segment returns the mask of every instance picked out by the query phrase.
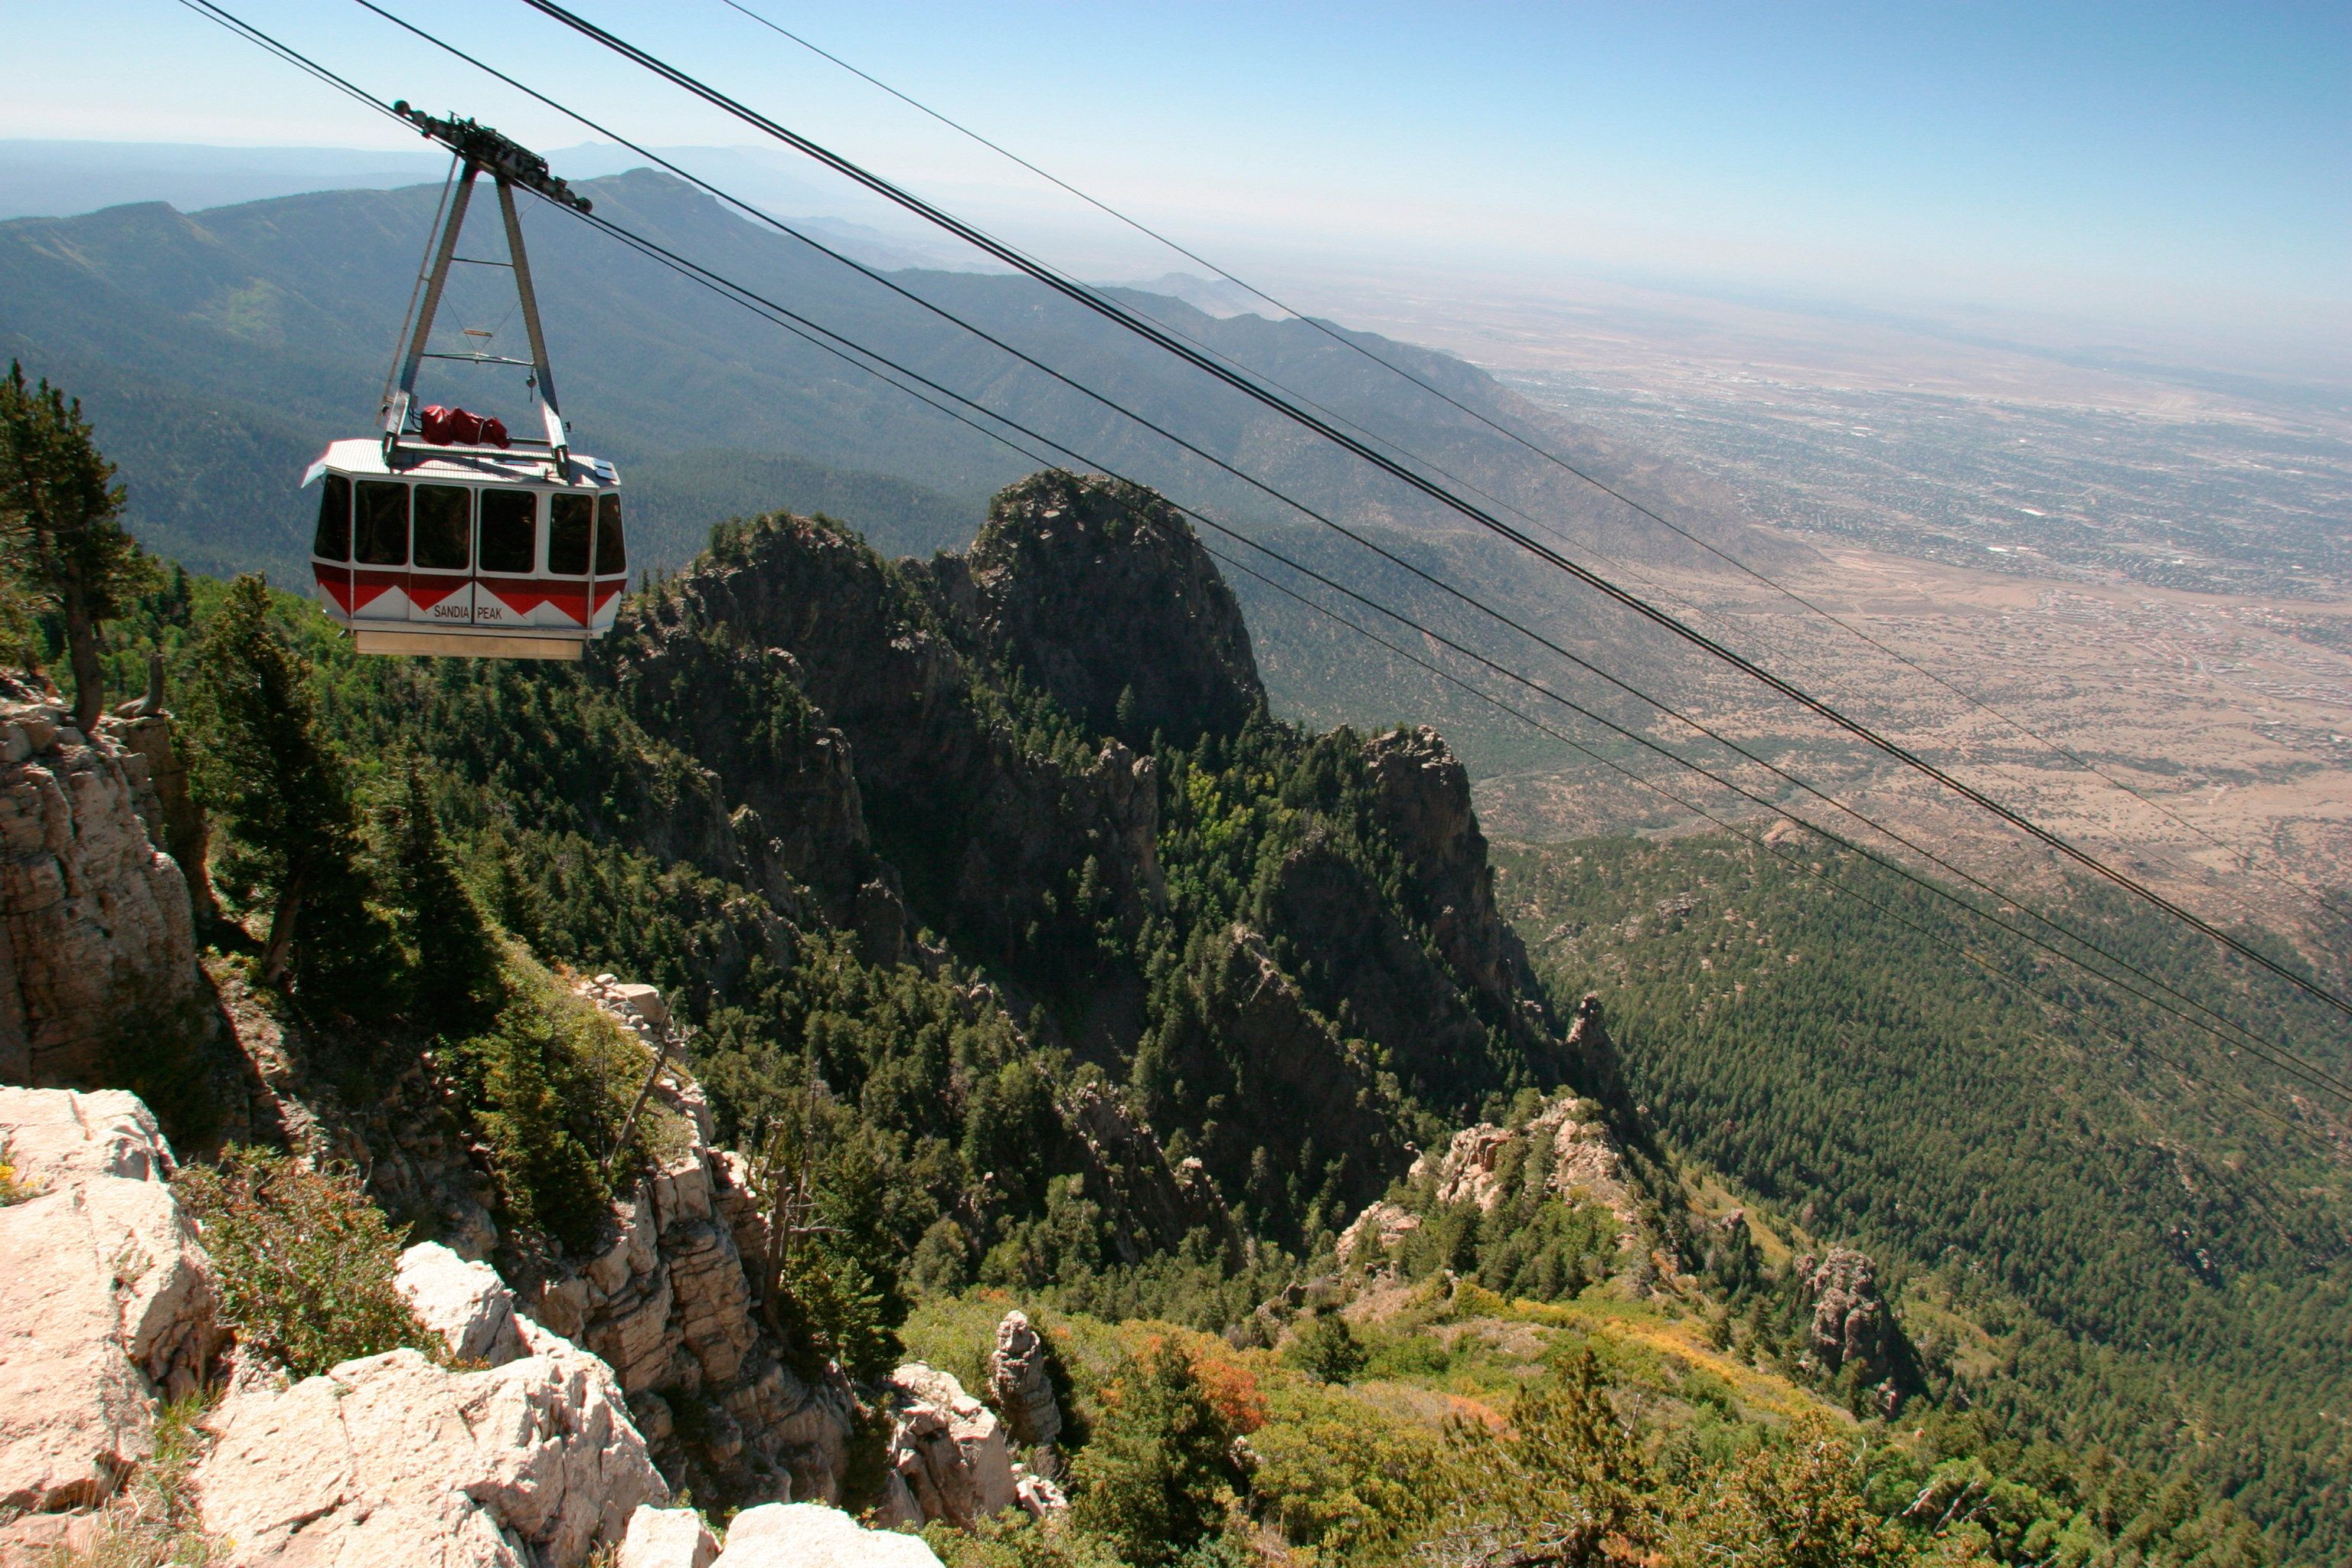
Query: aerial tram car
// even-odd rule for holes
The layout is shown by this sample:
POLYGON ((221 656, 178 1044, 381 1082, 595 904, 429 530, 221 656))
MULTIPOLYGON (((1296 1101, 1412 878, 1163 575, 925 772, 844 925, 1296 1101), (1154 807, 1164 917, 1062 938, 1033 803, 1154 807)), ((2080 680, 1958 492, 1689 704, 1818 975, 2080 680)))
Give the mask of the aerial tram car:
POLYGON ((483 125, 428 116, 402 101, 394 107, 426 136, 449 147, 457 160, 394 383, 383 405, 380 435, 333 441, 302 479, 321 487, 311 561, 319 604, 365 654, 574 659, 613 623, 627 570, 618 471, 608 462, 571 450, 545 342, 513 194, 516 185, 585 213, 591 205, 551 174, 545 160, 483 125), (510 269, 531 358, 503 358, 488 352, 487 333, 473 353, 435 353, 427 346, 451 266, 458 263, 510 269), (545 432, 539 439, 509 434, 501 420, 417 401, 416 380, 425 359, 527 368, 545 432), (506 262, 457 256, 457 243, 477 176, 492 176, 509 247, 506 262))

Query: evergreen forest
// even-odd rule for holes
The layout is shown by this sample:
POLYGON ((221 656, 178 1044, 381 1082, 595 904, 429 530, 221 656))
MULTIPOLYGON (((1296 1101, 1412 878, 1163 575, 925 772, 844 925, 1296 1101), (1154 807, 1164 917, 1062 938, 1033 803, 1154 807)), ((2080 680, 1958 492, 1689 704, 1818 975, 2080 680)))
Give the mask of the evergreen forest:
MULTIPOLYGON (((953 1568, 1171 1563, 2320 1564, 2350 1552, 2345 1130, 2240 1057, 1863 862, 1711 837, 1487 847, 1459 763, 1432 731, 1316 731, 1269 712, 1239 608, 1182 518, 1147 489, 1053 472, 1006 488, 965 553, 887 560, 846 523, 779 511, 725 522, 682 572, 649 576, 583 663, 362 659, 306 602, 263 584, 147 568, 105 625, 106 686, 137 692, 158 658, 212 823, 207 969, 225 994, 279 1017, 355 1106, 428 1069, 488 1152, 505 1274, 524 1286, 608 1245, 609 1200, 676 1126, 633 1119, 625 1055, 567 986, 601 972, 660 986, 681 1021, 722 1142, 801 1185, 812 1222, 764 1285, 763 1307, 806 1371, 869 1380, 915 1354, 979 1384, 989 1326, 1019 1303, 1048 1337, 1072 1416, 1069 1521, 929 1532, 953 1568), (1830 1365, 1812 1331, 1822 1260, 1874 1274, 1890 1318, 1869 1356, 1830 1365)), ((271 1327, 291 1357, 398 1342, 399 1313, 338 1310, 320 1271, 284 1262, 287 1234, 348 1234, 373 1258, 436 1223, 236 1144, 215 1064, 124 1047, 117 1070, 205 1160, 190 1193, 310 1316, 271 1327)), ((2341 1068, 2344 1035, 2133 909, 2074 888, 2064 910, 2105 947, 2341 1068)), ((65 651, 59 617, 36 603, 15 626, 16 660, 48 667, 65 651)), ((689 1478, 714 1506, 730 1482, 716 1469, 689 1478)))

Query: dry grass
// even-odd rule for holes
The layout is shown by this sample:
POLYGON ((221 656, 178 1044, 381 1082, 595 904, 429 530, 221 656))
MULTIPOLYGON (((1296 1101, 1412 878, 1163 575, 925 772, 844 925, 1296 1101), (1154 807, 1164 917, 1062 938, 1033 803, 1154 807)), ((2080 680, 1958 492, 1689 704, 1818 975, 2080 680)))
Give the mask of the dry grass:
POLYGON ((205 1436, 198 1423, 205 1405, 199 1396, 166 1404, 158 1413, 152 1455, 97 1517, 96 1534, 88 1546, 53 1548, 42 1568, 211 1568, 227 1560, 227 1545, 204 1533, 197 1519, 192 1474, 205 1449, 205 1436))

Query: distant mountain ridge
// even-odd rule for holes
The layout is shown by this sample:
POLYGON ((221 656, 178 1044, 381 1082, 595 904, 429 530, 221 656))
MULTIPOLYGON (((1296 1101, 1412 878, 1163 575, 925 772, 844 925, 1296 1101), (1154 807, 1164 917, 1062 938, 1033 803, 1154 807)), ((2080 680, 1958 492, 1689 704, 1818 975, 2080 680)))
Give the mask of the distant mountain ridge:
MULTIPOLYGON (((190 215, 156 203, 0 224, 0 348, 80 393, 131 487, 133 522, 155 548, 217 571, 261 563, 284 571, 299 558, 303 506, 290 480, 329 437, 367 428, 438 187, 316 192, 190 215)), ((690 449, 783 454, 826 468, 892 474, 948 497, 981 497, 1034 465, 587 229, 534 207, 525 218, 567 412, 583 447, 629 465, 690 449)), ((1031 372, 827 258, 740 218, 672 178, 642 170, 583 184, 604 215, 1192 502, 1265 518, 1273 505, 1065 386, 1031 372)), ((1444 531, 1459 521, 1025 279, 923 271, 895 279, 1311 501, 1361 521, 1444 531)), ((1586 489, 1297 321, 1211 317, 1177 300, 1154 297, 1156 317, 1374 429, 1403 436, 1458 473, 1616 553, 1656 554, 1659 542, 1586 489)), ((1564 441, 1601 471, 1627 481, 1706 487, 1538 412, 1459 360, 1383 340, 1364 341, 1465 401, 1564 441)), ((1701 521, 1733 548, 1765 559, 1790 549, 1731 521, 1701 521)), ((505 305, 484 299, 483 322, 461 321, 470 297, 453 286, 447 320, 504 328, 505 305)), ((444 378, 441 396, 474 398, 495 388, 444 378)), ((680 562, 699 540, 658 541, 657 558, 680 562)), ((732 510, 755 510, 781 498, 747 492, 732 510)))

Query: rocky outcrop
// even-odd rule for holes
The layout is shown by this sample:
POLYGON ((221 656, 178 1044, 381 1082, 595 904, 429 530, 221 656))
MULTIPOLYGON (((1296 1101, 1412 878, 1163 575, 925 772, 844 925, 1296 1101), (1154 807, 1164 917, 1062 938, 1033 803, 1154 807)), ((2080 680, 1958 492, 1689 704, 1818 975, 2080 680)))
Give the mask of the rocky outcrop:
POLYGON ((1379 734, 1365 743, 1364 754, 1378 789, 1377 815, 1402 853, 1433 938, 1441 954, 1464 980, 1499 1006, 1522 1016, 1527 1028, 1538 1037, 1550 1034, 1552 1024, 1520 939, 1496 909, 1486 843, 1476 823, 1466 771, 1434 729, 1424 726, 1379 734))
POLYGON ((1622 1067, 1614 1043, 1607 1031, 1602 1003, 1598 993, 1588 992, 1580 998, 1564 1042, 1566 1075, 1591 1095, 1622 1110, 1632 1100, 1625 1090, 1622 1067))
POLYGON ((108 1045, 129 1029, 175 1027, 200 999, 189 890, 175 861, 152 843, 141 816, 133 768, 145 774, 144 763, 104 734, 89 738, 73 726, 67 706, 13 679, 0 679, 0 1083, 86 1087, 100 1083, 108 1045))
POLYGON ((1195 1230, 1204 1231, 1219 1246, 1238 1237, 1232 1216, 1200 1159, 1192 1157, 1171 1161, 1151 1126, 1116 1091, 1091 1080, 1077 1087, 1059 1107, 1064 1124, 1076 1138, 1086 1177, 1086 1193, 1103 1205, 1111 1222, 1111 1239, 1122 1260, 1132 1264, 1153 1251, 1172 1250, 1195 1230))
POLYGON ((1008 1312, 999 1324, 988 1364, 990 1397, 1015 1443, 1046 1453, 1043 1458, 1033 1453, 1031 1467, 1051 1479, 1054 1470, 1049 1450, 1060 1438, 1063 1422, 1052 1379, 1049 1350, 1024 1313, 1016 1310, 1008 1312))
POLYGON ((215 917, 217 910, 207 871, 208 824, 195 799, 185 749, 163 704, 162 658, 151 655, 151 687, 145 698, 120 704, 98 723, 101 735, 119 748, 133 787, 134 800, 152 843, 171 855, 187 881, 194 910, 200 922, 215 917))
POLYGON ((621 1542, 621 1552, 613 1568, 709 1568, 719 1553, 719 1542, 698 1510, 658 1510, 647 1501, 628 1517, 628 1534, 621 1542))
POLYGON ((219 1341, 210 1267, 165 1180, 173 1169, 171 1151, 146 1108, 128 1093, 0 1089, 0 1142, 23 1199, 0 1207, 0 1510, 54 1510, 99 1503, 148 1452, 158 1396, 185 1394, 201 1385, 219 1341))
POLYGON ((1336 1258, 1342 1266, 1369 1265, 1385 1257, 1397 1244, 1422 1226, 1421 1217, 1400 1205, 1383 1199, 1366 1206, 1341 1234, 1336 1247, 1336 1258))
MULTIPOLYGON (((795 1373, 761 1319, 743 1247, 759 1245, 757 1205, 744 1188, 742 1163, 710 1147, 712 1122, 700 1089, 674 1059, 656 1082, 647 1114, 670 1118, 675 1152, 646 1173, 632 1195, 614 1204, 610 1243, 583 1265, 545 1276, 526 1297, 526 1311, 546 1328, 576 1340, 606 1361, 643 1421, 657 1458, 676 1475, 689 1459, 730 1497, 836 1500, 847 1470, 856 1398, 837 1371, 813 1381, 795 1373)), ((582 983, 582 994, 633 1029, 649 1036, 668 1026, 668 1012, 656 991, 602 975, 582 983)))
POLYGON ((202 1527, 234 1543, 229 1561, 238 1568, 432 1563, 457 1568, 573 1568, 602 1545, 619 1543, 636 1508, 669 1499, 604 1363, 555 1336, 534 1331, 530 1355, 492 1370, 452 1373, 407 1348, 344 1363, 286 1387, 240 1384, 206 1420, 217 1439, 194 1476, 202 1527))
POLYGON ((899 1366, 887 1381, 882 1396, 894 1424, 886 1459, 890 1471, 884 1513, 908 1523, 940 1521, 965 1528, 1013 1506, 1019 1501, 1005 1427, 987 1406, 966 1393, 953 1376, 917 1362, 899 1366))
POLYGON ((614 1568, 707 1568, 719 1555, 719 1544, 697 1509, 686 1508, 663 1509, 643 1504, 632 1515, 614 1568))
POLYGON ((1515 1170, 1520 1185, 1538 1184, 1546 1194, 1569 1202, 1591 1201, 1608 1209, 1620 1224, 1623 1242, 1638 1240, 1643 1219, 1624 1157, 1594 1102, 1565 1094, 1545 1103, 1526 1123, 1511 1129, 1484 1122, 1456 1131, 1443 1154, 1423 1154, 1415 1163, 1410 1178, 1431 1183, 1438 1204, 1471 1204, 1486 1212, 1515 1194, 1506 1176, 1515 1170), (1509 1156, 1525 1151, 1516 1165, 1509 1156))
POLYGON ((1443 1149, 1422 1152, 1406 1173, 1405 1201, 1385 1199, 1364 1205, 1338 1239, 1338 1259, 1345 1268, 1378 1269, 1393 1258, 1394 1249, 1440 1205, 1465 1205, 1489 1214, 1505 1205, 1550 1202, 1595 1205, 1613 1217, 1620 1259, 1641 1289, 1663 1272, 1675 1273, 1676 1255, 1652 1215, 1633 1164, 1595 1100, 1564 1093, 1542 1102, 1525 1121, 1507 1126, 1484 1121, 1456 1131, 1443 1149))
POLYGON ((1811 1308, 1807 1332, 1807 1355, 1825 1372, 1833 1375, 1849 1371, 1861 1384, 1881 1385, 1890 1405, 1905 1393, 1910 1359, 1906 1344, 1891 1309, 1879 1289, 1873 1259, 1857 1250, 1837 1247, 1818 1258, 1810 1254, 1798 1257, 1790 1269, 1803 1302, 1811 1308))
MULTIPOLYGON (((918 922, 962 932, 973 959, 1017 965, 1028 952, 1050 951, 1055 975, 1066 969, 1061 946, 1090 944, 1097 921, 1140 921, 1160 898, 1156 863, 1157 801, 1150 762, 1115 743, 1082 758, 1034 754, 1003 721, 1003 710, 965 660, 925 588, 834 524, 779 514, 746 525, 653 600, 632 605, 598 663, 645 721, 664 726, 728 802, 733 826, 723 863, 684 854, 717 875, 741 879, 789 910, 804 883, 831 924, 857 932, 869 960, 910 958, 918 922), (761 837, 778 848, 772 874, 745 858, 761 837), (1069 900, 1092 861, 1093 904, 1081 910, 1069 900)), ((1105 1016, 1084 1026, 1096 1035, 1133 1028, 1137 984, 1093 987, 1105 1016)))
POLYGON ((737 1513, 728 1529, 724 1551, 716 1561, 717 1568, 940 1568, 939 1558, 919 1536, 886 1530, 866 1530, 838 1509, 811 1504, 770 1504, 737 1513))
POLYGON ((1154 491, 1099 476, 1047 470, 1000 492, 969 555, 936 557, 932 570, 956 618, 981 645, 1006 658, 1089 729, 1141 748, 1156 731, 1187 747, 1204 732, 1232 734, 1265 699, 1239 605, 1183 516, 1154 491))

